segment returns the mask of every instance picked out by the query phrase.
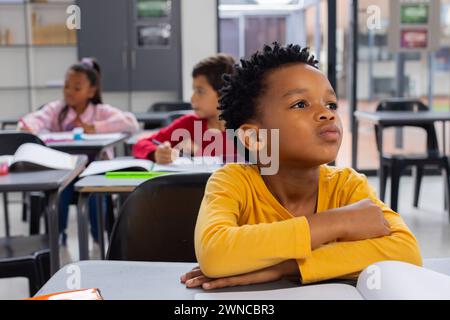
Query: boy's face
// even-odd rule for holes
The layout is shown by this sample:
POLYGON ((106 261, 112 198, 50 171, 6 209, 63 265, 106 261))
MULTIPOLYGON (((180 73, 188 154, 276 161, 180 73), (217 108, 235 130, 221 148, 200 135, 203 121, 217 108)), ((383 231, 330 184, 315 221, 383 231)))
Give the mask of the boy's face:
MULTIPOLYGON (((305 167, 311 167, 331 162, 336 158, 342 139, 342 124, 337 111, 337 98, 328 80, 321 71, 305 64, 299 63, 284 66, 271 72, 266 76, 265 83, 266 91, 258 98, 257 109, 257 124, 258 128, 279 129, 279 150, 280 164, 284 164, 305 167)), ((269 148, 273 147, 268 140, 269 148)))
POLYGON ((204 119, 217 118, 219 114, 218 103, 219 95, 208 82, 206 76, 200 75, 193 79, 193 94, 191 98, 192 107, 194 111, 199 118, 204 119))
POLYGON ((64 92, 64 96, 65 100, 68 105, 73 107, 82 105, 86 103, 92 98, 95 94, 96 87, 92 87, 85 73, 80 72, 76 72, 72 70, 69 70, 66 75, 65 81, 64 92))

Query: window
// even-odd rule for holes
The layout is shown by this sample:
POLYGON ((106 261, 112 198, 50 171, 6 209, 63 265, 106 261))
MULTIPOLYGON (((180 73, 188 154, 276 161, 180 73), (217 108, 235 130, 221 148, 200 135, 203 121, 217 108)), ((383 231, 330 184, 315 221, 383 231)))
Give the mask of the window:
POLYGON ((279 0, 275 1, 271 0, 221 0, 219 8, 220 28, 220 51, 234 56, 235 58, 248 57, 257 50, 261 49, 264 44, 269 44, 277 41, 283 44, 290 42, 295 43, 300 43, 304 42, 305 36, 303 4, 302 6, 298 0, 279 0))

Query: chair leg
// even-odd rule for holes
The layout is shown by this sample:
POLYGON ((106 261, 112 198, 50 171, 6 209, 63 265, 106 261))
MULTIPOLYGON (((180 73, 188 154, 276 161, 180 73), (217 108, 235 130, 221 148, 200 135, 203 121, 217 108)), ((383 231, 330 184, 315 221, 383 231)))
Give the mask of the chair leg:
POLYGON ((29 194, 25 192, 23 192, 22 195, 22 221, 25 222, 26 222, 28 217, 27 212, 28 214, 28 208, 29 194))
POLYGON ((49 253, 45 253, 38 256, 36 259, 39 272, 39 287, 40 287, 44 286, 51 277, 50 272, 50 255, 49 253))
POLYGON ((423 167, 421 166, 417 166, 415 171, 414 184, 414 190, 413 207, 417 208, 418 206, 419 199, 420 193, 421 184, 423 176, 423 167))
POLYGON ((113 227, 115 222, 114 207, 114 202, 112 198, 112 195, 107 195, 106 198, 106 204, 107 202, 106 209, 106 214, 107 214, 105 223, 106 225, 106 230, 108 235, 108 239, 112 238, 111 237, 113 227))
POLYGON ((401 168, 398 166, 393 165, 391 169, 391 208, 393 211, 397 211, 398 207, 398 201, 399 187, 401 172, 401 168))
MULTIPOLYGON (((449 206, 449 202, 450 198, 449 200, 448 198, 444 196, 444 210, 448 210, 449 206)), ((444 184, 444 195, 448 194, 447 193, 447 186, 445 182, 444 184)), ((445 177, 445 172, 443 175, 444 179, 445 177)))
POLYGON ((6 237, 10 237, 10 229, 9 216, 8 203, 8 199, 7 194, 5 191, 3 194, 4 216, 5 218, 5 233, 6 237))
POLYGON ((44 205, 43 204, 44 199, 41 193, 32 193, 30 196, 30 235, 40 234, 40 220, 43 210, 44 205))
POLYGON ((102 202, 103 200, 103 194, 97 194, 97 224, 98 236, 100 251, 100 256, 101 260, 105 260, 105 248, 104 233, 105 229, 104 220, 104 214, 103 209, 104 207, 102 202))
MULTIPOLYGON (((444 179, 444 210, 448 210, 449 208, 448 204, 450 199, 450 198, 446 196, 448 191, 448 187, 445 179, 446 171, 446 167, 448 166, 448 162, 447 164, 444 164, 444 174, 443 172, 442 176, 444 179)), ((448 180, 448 176, 447 174, 447 178, 448 180)))
POLYGON ((27 272, 27 276, 29 284, 29 293, 30 297, 33 297, 39 290, 41 286, 40 285, 40 277, 39 273, 40 273, 38 264, 36 260, 34 262, 33 268, 27 272))
POLYGON ((448 161, 449 160, 445 160, 443 165, 444 169, 444 175, 443 173, 444 183, 445 192, 444 195, 445 195, 444 198, 447 205, 448 206, 444 209, 448 210, 449 218, 449 222, 450 220, 450 205, 449 207, 450 199, 450 167, 448 161))
POLYGON ((384 202, 385 200, 386 187, 387 183, 387 179, 389 172, 389 168, 388 166, 380 165, 380 174, 379 189, 380 195, 379 193, 380 200, 384 202))

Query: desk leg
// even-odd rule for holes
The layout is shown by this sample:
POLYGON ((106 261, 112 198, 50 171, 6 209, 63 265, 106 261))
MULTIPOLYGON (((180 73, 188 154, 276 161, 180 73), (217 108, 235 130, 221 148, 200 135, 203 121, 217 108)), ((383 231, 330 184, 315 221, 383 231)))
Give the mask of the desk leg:
POLYGON ((5 233, 6 237, 10 237, 10 232, 9 215, 8 200, 8 196, 7 192, 3 192, 3 201, 4 209, 5 227, 5 233))
POLYGON ((97 223, 98 237, 100 249, 100 257, 103 261, 105 258, 105 251, 104 230, 104 222, 103 201, 103 194, 99 193, 98 195, 97 193, 97 223))
POLYGON ((49 231, 50 253, 50 259, 51 275, 55 274, 58 270, 60 265, 59 254, 59 212, 58 208, 59 198, 59 194, 58 190, 48 193, 48 221, 49 231))
POLYGON ((88 247, 89 241, 88 227, 89 223, 89 199, 90 193, 79 193, 79 198, 77 211, 78 223, 79 250, 79 260, 89 260, 89 251, 88 247))

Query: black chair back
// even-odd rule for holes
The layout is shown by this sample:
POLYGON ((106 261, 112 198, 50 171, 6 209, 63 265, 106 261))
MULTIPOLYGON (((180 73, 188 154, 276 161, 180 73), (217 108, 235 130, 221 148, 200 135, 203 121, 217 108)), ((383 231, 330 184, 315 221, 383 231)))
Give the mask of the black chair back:
POLYGON ((174 111, 187 110, 191 110, 192 108, 190 103, 186 102, 159 102, 157 103, 156 103, 151 106, 150 107, 148 111, 151 112, 167 112, 174 111))
MULTIPOLYGON (((418 100, 398 98, 392 98, 381 101, 377 106, 376 111, 399 112, 399 111, 408 112, 425 112, 430 110, 422 101, 418 100)), ((417 123, 413 125, 408 125, 408 127, 416 127, 424 129, 426 131, 427 139, 427 153, 430 155, 434 155, 439 154, 439 148, 436 131, 434 125, 429 123, 417 123)), ((379 126, 375 126, 376 139, 378 151, 380 152, 382 151, 382 147, 379 142, 378 134, 379 130, 379 126)), ((384 125, 383 128, 394 127, 405 127, 400 125, 384 125)))
POLYGON ((383 100, 379 103, 377 107, 377 111, 410 111, 414 112, 429 111, 429 108, 422 101, 414 99, 393 98, 383 100))
POLYGON ((187 262, 196 262, 194 243, 194 231, 197 217, 207 181, 211 173, 178 173, 157 177, 142 184, 128 197, 121 209, 112 233, 110 244, 107 255, 107 259, 112 260, 144 261, 187 262))
POLYGON ((193 110, 179 110, 181 111, 177 111, 171 112, 165 120, 163 125, 164 127, 169 125, 175 120, 188 114, 194 113, 191 111, 193 110))
POLYGON ((38 137, 34 135, 29 133, 12 131, 10 132, 4 131, 6 132, 0 132, 0 155, 13 155, 22 144, 29 143, 35 143, 41 145, 45 145, 45 143, 38 137))

